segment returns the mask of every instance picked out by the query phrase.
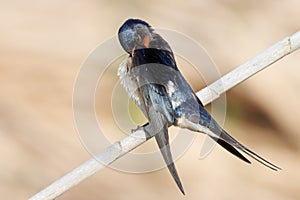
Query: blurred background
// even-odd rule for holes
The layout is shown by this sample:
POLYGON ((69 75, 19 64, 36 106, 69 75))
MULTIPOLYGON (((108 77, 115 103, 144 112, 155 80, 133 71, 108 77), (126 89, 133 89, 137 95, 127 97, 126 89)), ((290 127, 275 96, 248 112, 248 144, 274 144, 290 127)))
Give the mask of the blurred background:
MULTIPOLYGON (((267 0, 238 1, 240 0, 180 1, 154 0, 149 2, 133 0, 121 1, 104 0, 70 1, 65 0, 39 1, 29 1, 12 0, 0 2, 0 53, 0 156, 0 193, 2 199, 27 199, 86 160, 91 156, 82 145, 74 127, 72 109, 72 93, 75 80, 80 66, 91 50, 104 40, 116 34, 119 27, 128 17, 143 18, 155 27, 163 27, 184 33, 203 45, 223 74, 228 72, 279 40, 300 30, 300 2, 296 0, 277 1, 267 0)), ((300 199, 300 161, 299 157, 300 137, 298 128, 300 116, 300 81, 299 77, 300 51, 297 51, 234 88, 227 93, 227 115, 224 128, 240 141, 254 151, 283 168, 282 172, 273 172, 254 161, 252 165, 246 165, 217 146, 205 160, 198 160, 200 147, 205 137, 199 134, 191 147, 176 164, 187 195, 181 195, 166 169, 146 174, 128 174, 106 168, 65 193, 59 199, 163 199, 300 199)), ((196 90, 203 88, 194 77, 186 77, 196 90)))

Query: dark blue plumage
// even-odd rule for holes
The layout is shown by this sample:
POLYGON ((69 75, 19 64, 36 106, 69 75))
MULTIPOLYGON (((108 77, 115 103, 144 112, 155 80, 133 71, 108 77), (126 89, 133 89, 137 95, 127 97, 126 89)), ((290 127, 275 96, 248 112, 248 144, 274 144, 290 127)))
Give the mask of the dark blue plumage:
POLYGON ((171 67, 171 68, 176 70, 178 71, 174 57, 173 53, 167 50, 164 50, 152 48, 140 48, 142 49, 137 49, 134 51, 134 55, 132 58, 132 64, 133 66, 137 66, 152 63, 159 64, 171 67))

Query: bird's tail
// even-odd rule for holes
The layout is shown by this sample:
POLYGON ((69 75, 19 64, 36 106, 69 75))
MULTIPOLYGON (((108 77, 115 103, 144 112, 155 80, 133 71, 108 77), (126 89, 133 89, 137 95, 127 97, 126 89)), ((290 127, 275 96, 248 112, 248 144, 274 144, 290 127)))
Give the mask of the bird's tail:
POLYGON ((248 155, 262 164, 271 169, 276 171, 281 169, 281 168, 273 164, 255 153, 240 143, 234 138, 227 133, 211 116, 204 108, 199 99, 198 101, 199 105, 199 110, 193 111, 197 114, 192 114, 186 116, 191 116, 198 115, 201 119, 193 118, 186 118, 185 115, 179 120, 177 120, 177 126, 188 129, 194 131, 201 132, 206 134, 214 140, 221 146, 231 153, 247 163, 251 163, 242 153, 242 152, 248 155), (195 112, 200 112, 198 113, 195 112))
POLYGON ((236 148, 241 151, 248 155, 257 161, 269 168, 276 171, 279 170, 281 170, 281 168, 273 164, 260 156, 246 147, 240 143, 226 132, 225 130, 222 130, 221 135, 220 133, 219 138, 210 136, 212 137, 216 142, 227 150, 231 153, 235 155, 241 159, 248 163, 252 163, 250 161, 243 156, 240 152, 236 150, 236 148))
POLYGON ((174 180, 182 193, 185 194, 184 190, 182 185, 173 160, 170 148, 169 142, 168 131, 167 127, 165 128, 155 135, 156 140, 161 152, 164 159, 171 174, 174 180))
POLYGON ((208 135, 220 145, 228 151, 247 163, 252 163, 237 150, 239 150, 243 152, 262 164, 271 169, 277 171, 277 170, 281 170, 281 168, 273 164, 255 153, 240 143, 234 138, 228 134, 225 130, 221 128, 213 118, 211 118, 211 123, 210 121, 211 126, 208 128, 210 132, 208 135))

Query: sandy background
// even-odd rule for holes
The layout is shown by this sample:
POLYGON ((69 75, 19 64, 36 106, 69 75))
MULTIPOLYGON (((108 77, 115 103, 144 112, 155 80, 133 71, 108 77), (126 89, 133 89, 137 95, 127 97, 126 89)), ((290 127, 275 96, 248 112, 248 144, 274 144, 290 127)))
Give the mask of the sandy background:
MULTIPOLYGON (((113 36, 124 20, 130 17, 138 17, 146 20, 154 26, 176 30, 193 38, 204 46, 224 74, 279 40, 299 30, 300 25, 299 0, 277 1, 268 0, 252 1, 225 0, 197 1, 166 1, 156 0, 147 2, 130 0, 126 1, 97 0, 83 1, 31 1, 13 1, 0 1, 0 120, 0 189, 1 199, 26 199, 89 158, 89 154, 82 145, 74 127, 72 111, 72 92, 77 73, 81 64, 93 48, 107 38, 113 36)), ((300 199, 300 161, 299 157, 300 141, 299 127, 300 111, 300 81, 299 77, 300 53, 299 50, 228 92, 228 115, 225 126, 229 132, 249 147, 283 168, 280 172, 274 172, 263 167, 255 162, 250 166, 245 164, 231 156, 222 149, 217 147, 205 160, 198 160, 199 149, 205 137, 199 135, 193 145, 176 164, 187 194, 182 196, 170 177, 166 169, 151 173, 137 175, 123 173, 106 168, 64 194, 59 199, 169 199, 300 199)), ((193 85, 197 85, 197 79, 188 79, 193 85)))

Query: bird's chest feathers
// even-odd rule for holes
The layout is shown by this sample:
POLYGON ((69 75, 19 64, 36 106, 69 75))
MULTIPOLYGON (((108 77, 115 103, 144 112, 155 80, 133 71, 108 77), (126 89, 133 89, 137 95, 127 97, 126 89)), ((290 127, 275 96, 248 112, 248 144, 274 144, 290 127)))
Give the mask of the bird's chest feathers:
POLYGON ((138 76, 135 76, 132 72, 132 59, 129 57, 121 63, 118 69, 118 75, 120 78, 121 83, 125 89, 131 99, 139 106, 141 105, 141 98, 138 92, 138 88, 139 86, 138 81, 138 76))

